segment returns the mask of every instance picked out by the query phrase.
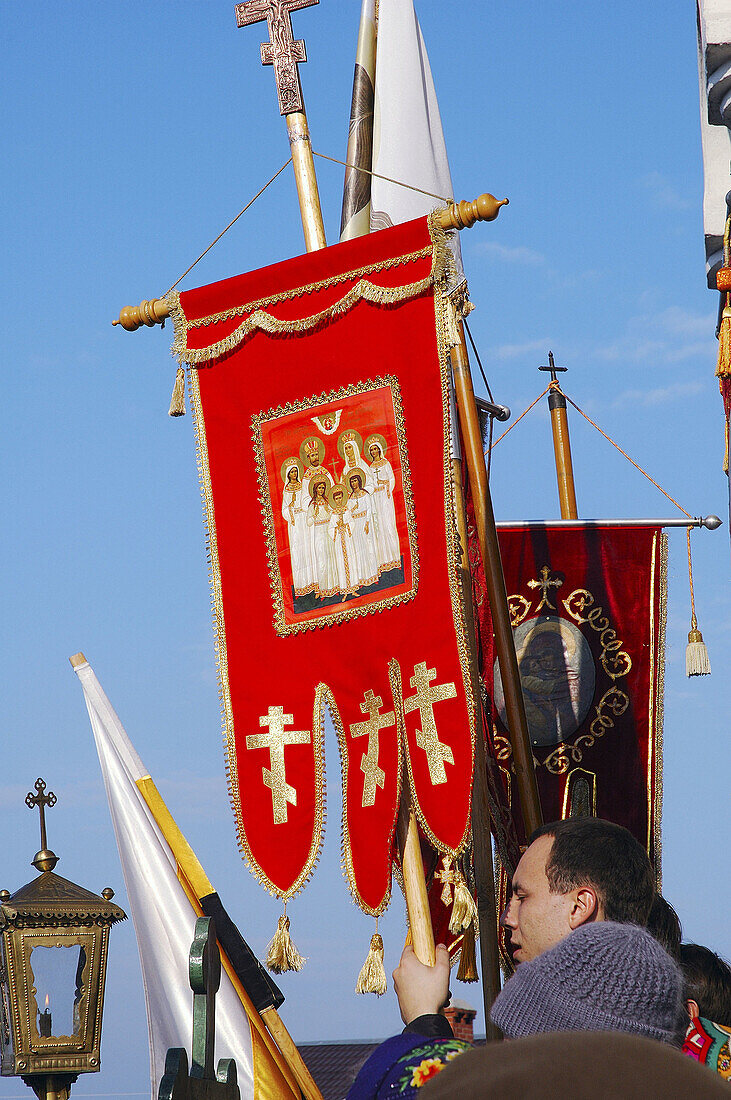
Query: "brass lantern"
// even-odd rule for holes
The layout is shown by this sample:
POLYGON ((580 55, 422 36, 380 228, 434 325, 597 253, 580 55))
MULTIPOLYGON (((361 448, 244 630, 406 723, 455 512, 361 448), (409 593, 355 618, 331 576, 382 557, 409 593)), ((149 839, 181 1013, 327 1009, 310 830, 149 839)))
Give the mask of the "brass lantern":
POLYGON ((39 807, 41 815, 41 848, 32 862, 40 873, 37 878, 11 895, 6 891, 0 892, 0 1068, 3 1075, 19 1075, 41 1096, 66 1096, 79 1073, 99 1071, 102 1012, 110 925, 125 918, 125 912, 110 902, 114 891, 105 888, 101 897, 53 873, 58 857, 46 847, 44 807, 55 804, 55 794, 45 794, 45 783, 39 779, 35 785, 37 795, 28 794, 27 805, 39 807))

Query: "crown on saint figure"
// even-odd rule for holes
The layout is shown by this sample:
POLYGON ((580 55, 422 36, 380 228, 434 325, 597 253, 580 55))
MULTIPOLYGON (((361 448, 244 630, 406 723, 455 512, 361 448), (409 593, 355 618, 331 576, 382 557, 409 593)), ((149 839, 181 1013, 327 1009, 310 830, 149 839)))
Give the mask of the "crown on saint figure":
POLYGON ((308 458, 319 457, 319 440, 315 437, 310 437, 304 441, 303 447, 308 458))

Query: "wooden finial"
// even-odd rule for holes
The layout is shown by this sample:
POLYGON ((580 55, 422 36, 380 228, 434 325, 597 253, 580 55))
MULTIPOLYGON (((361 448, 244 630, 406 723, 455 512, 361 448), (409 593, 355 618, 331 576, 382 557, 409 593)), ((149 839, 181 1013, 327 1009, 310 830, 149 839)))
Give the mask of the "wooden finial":
POLYGON ((118 318, 112 321, 112 326, 121 325, 126 331, 135 331, 144 324, 148 327, 152 327, 156 324, 162 324, 170 314, 170 308, 164 299, 157 298, 150 300, 143 300, 138 307, 125 307, 121 310, 118 318))
POLYGON ((498 216, 500 207, 510 204, 508 199, 498 200, 491 194, 487 193, 482 195, 472 202, 462 201, 458 203, 454 203, 439 213, 441 224, 444 229, 460 229, 474 225, 476 221, 492 221, 498 216))

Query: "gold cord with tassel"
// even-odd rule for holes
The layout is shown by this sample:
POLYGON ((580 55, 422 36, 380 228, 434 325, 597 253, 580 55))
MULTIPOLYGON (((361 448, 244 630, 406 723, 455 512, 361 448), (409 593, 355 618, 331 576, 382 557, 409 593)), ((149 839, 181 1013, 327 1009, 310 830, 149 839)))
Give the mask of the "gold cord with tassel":
POLYGON ((172 417, 184 416, 186 412, 185 399, 185 374, 183 366, 179 365, 177 369, 175 381, 172 393, 168 415, 172 417))
POLYGON ((687 677, 711 674, 711 669, 708 652, 701 633, 698 628, 695 609, 692 569, 690 536, 692 528, 687 527, 687 542, 689 577, 691 604, 691 629, 688 635, 688 643, 686 651, 686 673, 687 677))
POLYGON ((280 974, 289 971, 300 971, 307 960, 299 952, 291 940, 289 931, 290 923, 285 911, 279 919, 277 930, 267 949, 266 960, 266 965, 273 973, 280 974))
POLYGON ((473 921, 464 931, 461 948, 459 967, 457 973, 457 980, 467 983, 473 983, 479 980, 476 963, 475 925, 473 921))
POLYGON ((387 983, 384 962, 384 947, 381 935, 376 931, 371 938, 369 952, 359 974, 355 988, 357 994, 373 993, 379 997, 387 992, 387 983))
POLYGON ((449 925, 449 929, 452 934, 456 935, 470 927, 477 918, 477 907, 470 891, 464 879, 459 870, 455 869, 454 886, 454 897, 449 925))

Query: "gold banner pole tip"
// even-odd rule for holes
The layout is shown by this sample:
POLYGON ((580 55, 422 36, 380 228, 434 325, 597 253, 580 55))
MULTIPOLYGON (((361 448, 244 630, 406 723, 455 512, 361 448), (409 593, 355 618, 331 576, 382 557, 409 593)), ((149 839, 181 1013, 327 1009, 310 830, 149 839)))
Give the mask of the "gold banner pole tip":
POLYGON ((170 314, 170 307, 164 299, 156 298, 151 300, 143 300, 139 306, 124 307, 117 318, 112 321, 113 326, 121 325, 126 331, 134 331, 143 325, 153 328, 155 324, 162 324, 170 314))
POLYGON ((73 668, 78 668, 84 664, 88 663, 86 658, 83 652, 79 652, 69 658, 69 660, 73 668))
POLYGON ((443 229, 456 229, 469 228, 478 221, 491 221, 497 218, 501 207, 509 204, 509 199, 497 200, 493 194, 485 193, 472 202, 464 201, 453 203, 445 209, 439 212, 439 218, 443 229))

